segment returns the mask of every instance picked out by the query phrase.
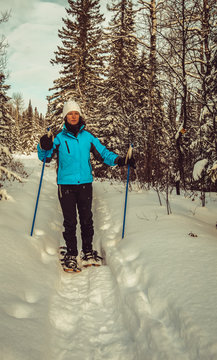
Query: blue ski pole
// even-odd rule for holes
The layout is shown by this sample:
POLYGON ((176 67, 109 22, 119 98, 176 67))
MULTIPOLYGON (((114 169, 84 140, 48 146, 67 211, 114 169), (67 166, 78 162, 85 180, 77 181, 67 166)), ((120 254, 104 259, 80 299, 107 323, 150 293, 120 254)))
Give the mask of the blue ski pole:
MULTIPOLYGON (((124 213, 123 224, 122 235, 122 239, 124 238, 125 230, 126 214, 127 205, 128 191, 129 182, 130 174, 130 165, 128 164, 127 181, 126 185, 125 200, 124 213)), ((130 159, 132 156, 132 150, 133 146, 131 144, 130 146, 127 153, 126 160, 126 164, 129 157, 130 159)))
MULTIPOLYGON (((45 156, 43 160, 43 164, 41 174, 39 185, 37 197, 36 202, 34 213, 32 225, 31 230, 30 236, 34 235, 33 234, 34 227, 36 216, 38 205, 39 199, 42 183, 44 171, 47 155, 48 151, 46 151, 45 156)), ((50 129, 48 128, 47 130, 49 131, 50 129)))

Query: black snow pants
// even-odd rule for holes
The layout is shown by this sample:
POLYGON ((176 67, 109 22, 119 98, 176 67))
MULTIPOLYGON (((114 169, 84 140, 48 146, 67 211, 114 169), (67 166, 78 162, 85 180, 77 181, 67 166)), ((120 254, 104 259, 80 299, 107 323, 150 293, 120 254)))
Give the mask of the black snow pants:
POLYGON ((63 223, 65 230, 63 233, 64 238, 66 243, 67 249, 71 255, 78 256, 77 241, 76 233, 77 217, 77 208, 80 222, 82 243, 82 250, 85 252, 92 250, 92 243, 94 231, 93 227, 92 206, 92 183, 86 183, 88 184, 72 185, 58 185, 58 195, 61 206, 64 219, 63 223))

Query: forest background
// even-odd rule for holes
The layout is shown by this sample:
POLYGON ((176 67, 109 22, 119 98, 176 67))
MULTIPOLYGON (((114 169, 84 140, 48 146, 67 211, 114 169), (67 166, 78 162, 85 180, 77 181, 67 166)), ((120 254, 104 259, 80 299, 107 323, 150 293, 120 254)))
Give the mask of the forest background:
MULTIPOLYGON (((169 193, 174 187, 179 195, 181 189, 190 191, 196 190, 201 192, 201 198, 204 206, 206 191, 216 191, 217 147, 217 7, 216 0, 137 0, 110 0, 107 5, 110 21, 107 23, 100 6, 100 0, 68 0, 62 28, 57 31, 61 42, 50 61, 51 65, 59 67, 59 77, 52 82, 47 100, 47 112, 43 115, 38 112, 37 107, 33 108, 30 100, 26 110, 21 93, 14 93, 11 99, 7 94, 10 86, 7 82, 7 40, 2 36, 0 43, 0 198, 8 198, 4 188, 5 181, 16 180, 21 181, 26 175, 21 164, 13 159, 13 154, 18 152, 29 154, 35 150, 40 137, 49 125, 55 135, 61 130, 63 123, 62 108, 65 101, 71 98, 80 101, 87 129, 100 139, 109 149, 123 156, 127 151, 129 144, 133 144, 137 167, 131 178, 142 187, 152 188, 169 193)), ((106 178, 124 181, 126 175, 124 169, 110 168, 94 160, 94 175, 98 178, 106 178)), ((10 11, 1 13, 0 25, 8 21, 10 15, 10 11)))

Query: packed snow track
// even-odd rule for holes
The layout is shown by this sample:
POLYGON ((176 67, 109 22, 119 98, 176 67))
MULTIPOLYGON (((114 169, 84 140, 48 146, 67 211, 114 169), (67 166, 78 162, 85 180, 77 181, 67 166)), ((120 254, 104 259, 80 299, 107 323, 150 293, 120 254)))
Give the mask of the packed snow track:
POLYGON ((127 326, 126 326, 117 296, 117 285, 114 280, 110 270, 108 266, 94 267, 86 269, 79 274, 66 274, 62 272, 60 281, 57 292, 51 305, 50 314, 50 319, 54 329, 51 341, 51 353, 48 359, 59 360, 69 360, 73 359, 73 354, 78 359, 94 360, 109 359, 114 360, 122 359, 123 353, 125 358, 131 360, 135 358, 135 348, 129 335, 127 326))

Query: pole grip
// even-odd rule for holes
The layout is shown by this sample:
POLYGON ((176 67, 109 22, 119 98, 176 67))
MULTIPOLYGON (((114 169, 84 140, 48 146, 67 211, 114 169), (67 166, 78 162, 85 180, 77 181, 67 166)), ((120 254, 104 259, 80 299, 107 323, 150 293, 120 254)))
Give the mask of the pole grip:
POLYGON ((125 164, 127 164, 128 159, 131 159, 132 158, 133 146, 132 144, 131 144, 128 149, 127 154, 125 160, 125 164))
POLYGON ((48 131, 47 136, 49 137, 53 136, 52 133, 51 128, 48 127, 47 130, 48 131))

